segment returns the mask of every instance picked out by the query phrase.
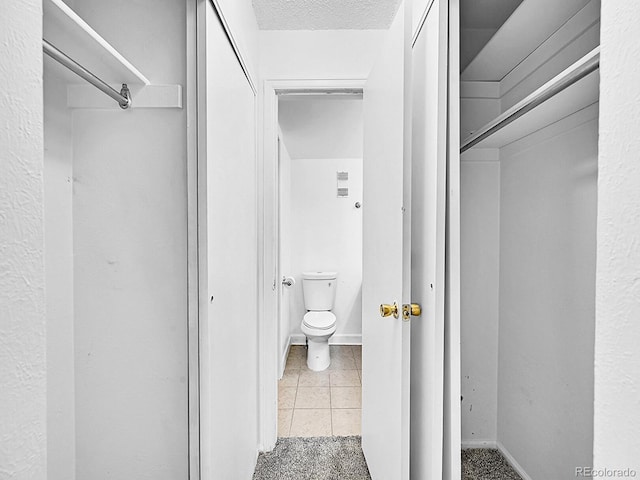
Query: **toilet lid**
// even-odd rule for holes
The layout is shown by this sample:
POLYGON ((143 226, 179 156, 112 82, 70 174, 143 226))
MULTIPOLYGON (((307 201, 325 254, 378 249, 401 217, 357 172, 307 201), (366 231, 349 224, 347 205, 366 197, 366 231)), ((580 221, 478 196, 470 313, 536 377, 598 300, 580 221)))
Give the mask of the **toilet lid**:
POLYGON ((304 315, 303 319, 303 323, 310 328, 324 330, 332 328, 335 324, 336 320, 336 316, 332 312, 326 311, 320 312, 309 312, 304 315))

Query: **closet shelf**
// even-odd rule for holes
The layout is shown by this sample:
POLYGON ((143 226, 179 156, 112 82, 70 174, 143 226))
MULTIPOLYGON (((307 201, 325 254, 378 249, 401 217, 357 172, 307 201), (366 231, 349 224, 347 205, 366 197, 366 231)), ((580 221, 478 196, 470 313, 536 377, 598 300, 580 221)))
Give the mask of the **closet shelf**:
POLYGON ((599 68, 600 47, 596 48, 521 101, 469 136, 461 143, 461 153, 473 147, 492 148, 500 148, 556 122, 597 102, 599 98, 599 68))
MULTIPOLYGON (((43 0, 43 35, 44 39, 104 80, 108 83, 119 84, 125 83, 129 84, 148 85, 152 82, 144 75, 76 13, 61 0, 43 0)), ((78 83, 82 82, 78 78, 78 83)))
POLYGON ((127 109, 130 104, 132 108, 182 108, 182 85, 153 85, 148 78, 119 52, 102 36, 61 0, 43 0, 43 48, 47 54, 79 76, 71 74, 65 77, 70 84, 67 88, 67 105, 71 108, 118 108, 118 104, 127 109), (119 98, 125 91, 126 102, 119 98))
POLYGON ((497 31, 461 74, 461 81, 500 81, 516 66, 587 4, 589 0, 560 1, 556 0, 524 0, 497 31))

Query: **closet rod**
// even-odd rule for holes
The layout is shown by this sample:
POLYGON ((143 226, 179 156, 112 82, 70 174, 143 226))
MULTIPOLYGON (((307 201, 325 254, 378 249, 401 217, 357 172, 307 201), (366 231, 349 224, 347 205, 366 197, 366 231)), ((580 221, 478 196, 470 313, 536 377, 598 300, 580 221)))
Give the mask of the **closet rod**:
POLYGON ((126 84, 122 84, 122 88, 120 92, 117 91, 84 67, 73 60, 46 40, 43 38, 43 51, 52 58, 112 98, 117 101, 122 109, 127 109, 131 104, 131 99, 129 90, 126 84))
POLYGON ((461 154, 495 133, 560 92, 582 79, 599 68, 600 52, 599 46, 589 53, 520 102, 499 116, 469 137, 461 146, 460 150, 461 154))

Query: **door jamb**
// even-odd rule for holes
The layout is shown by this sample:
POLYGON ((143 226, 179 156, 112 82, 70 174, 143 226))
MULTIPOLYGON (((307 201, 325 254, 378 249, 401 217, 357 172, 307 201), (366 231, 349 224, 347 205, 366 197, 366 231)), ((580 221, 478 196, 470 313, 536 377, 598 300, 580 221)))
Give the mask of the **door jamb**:
POLYGON ((273 277, 275 259, 273 255, 277 232, 275 223, 274 200, 277 169, 278 106, 277 95, 288 94, 354 93, 362 93, 366 79, 297 79, 293 80, 264 80, 262 88, 262 127, 259 131, 262 136, 261 140, 262 189, 262 211, 257 213, 263 218, 262 239, 262 301, 259 307, 261 320, 259 334, 259 393, 260 397, 259 428, 259 447, 262 452, 274 449, 277 438, 277 383, 279 376, 278 328, 277 305, 278 279, 273 277), (276 289, 272 288, 276 281, 276 289))
POLYGON ((203 0, 191 0, 186 2, 186 91, 187 143, 186 161, 187 203, 187 349, 188 405, 188 480, 200 480, 200 435, 199 346, 199 284, 198 197, 198 155, 200 148, 198 134, 198 100, 199 96, 198 85, 199 66, 202 62, 203 50, 197 46, 200 38, 204 33, 201 29, 198 10, 203 0))

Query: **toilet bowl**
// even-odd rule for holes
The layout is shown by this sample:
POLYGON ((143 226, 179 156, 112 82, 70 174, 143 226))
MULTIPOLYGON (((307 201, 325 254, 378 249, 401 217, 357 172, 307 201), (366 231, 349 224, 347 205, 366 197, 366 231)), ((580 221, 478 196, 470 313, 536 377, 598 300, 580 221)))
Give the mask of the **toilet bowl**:
POLYGON ((328 311, 310 311, 304 315, 303 320, 300 328, 307 338, 308 342, 307 357, 307 365, 310 370, 317 371, 322 371, 329 367, 330 363, 330 357, 329 338, 336 332, 336 318, 334 314, 328 311))
POLYGON ((304 301, 307 312, 302 319, 301 328, 307 339, 307 367, 314 371, 321 371, 326 369, 330 364, 329 338, 336 332, 337 317, 330 311, 333 307, 337 282, 337 272, 304 272, 302 276, 304 301))

